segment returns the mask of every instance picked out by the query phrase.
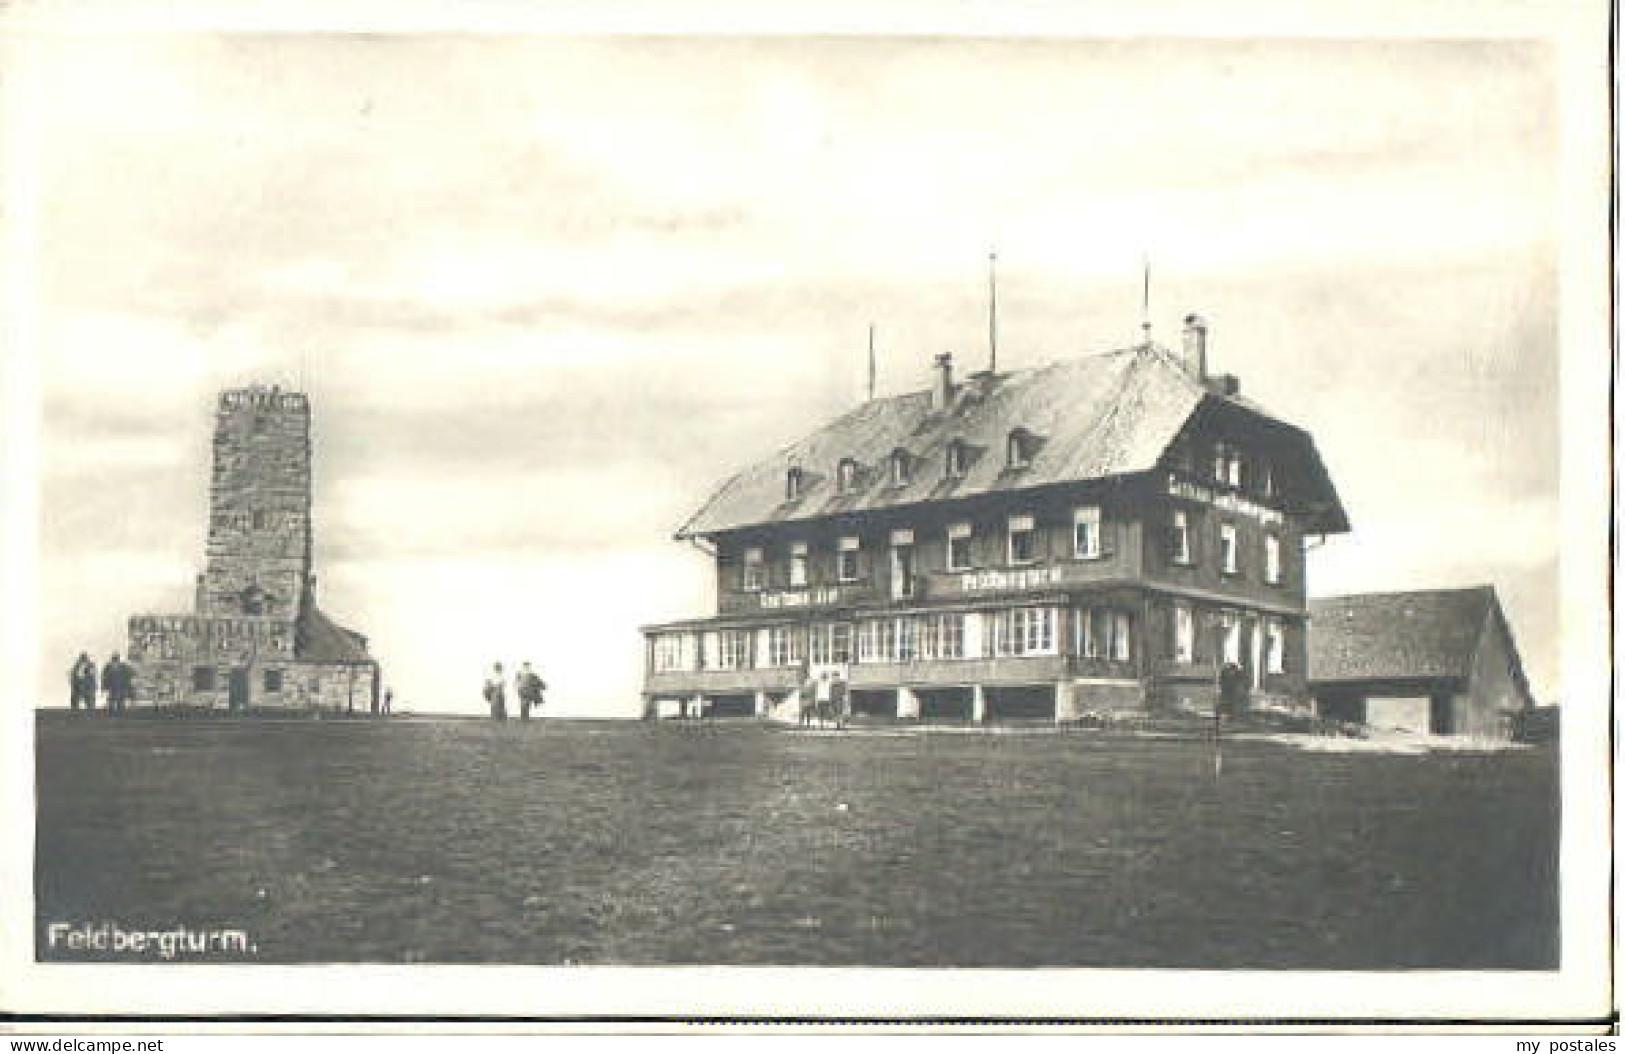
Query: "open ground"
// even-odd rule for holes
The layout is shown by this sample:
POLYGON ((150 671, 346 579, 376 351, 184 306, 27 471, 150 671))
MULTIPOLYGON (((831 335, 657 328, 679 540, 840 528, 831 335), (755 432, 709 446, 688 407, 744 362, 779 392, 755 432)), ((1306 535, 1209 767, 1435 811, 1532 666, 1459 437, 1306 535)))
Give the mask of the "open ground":
POLYGON ((1078 731, 997 735, 888 731, 811 734, 748 723, 675 725, 597 722, 125 720, 41 714, 38 722, 37 949, 41 959, 84 957, 47 944, 51 922, 143 928, 239 928, 250 932, 258 962, 374 962, 1391 969, 1555 968, 1558 960, 1556 747, 1414 755, 1310 752, 1264 741, 1227 742, 1219 776, 1212 744, 1197 738, 1146 738, 1078 731))

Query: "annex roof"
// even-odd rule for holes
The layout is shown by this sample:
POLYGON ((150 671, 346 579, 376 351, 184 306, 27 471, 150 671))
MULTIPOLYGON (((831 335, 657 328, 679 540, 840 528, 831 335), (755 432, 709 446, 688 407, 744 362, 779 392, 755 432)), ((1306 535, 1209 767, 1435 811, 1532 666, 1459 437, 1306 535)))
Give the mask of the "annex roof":
POLYGON ((857 512, 1152 471, 1199 407, 1220 404, 1280 432, 1304 464, 1305 485, 1316 498, 1310 530, 1331 533, 1348 530, 1347 519, 1310 435, 1239 397, 1219 395, 1184 370, 1165 349, 1143 346, 1065 360, 1044 367, 998 375, 977 374, 959 383, 947 410, 933 410, 927 390, 866 402, 726 481, 676 534, 681 539, 755 526, 836 516, 857 512), (1026 465, 1010 468, 1005 443, 1016 428, 1026 433, 1026 465), (838 465, 848 457, 859 462, 856 484, 843 491, 837 484, 838 465), (964 454, 962 474, 954 478, 943 471, 947 448, 957 441, 964 454), (887 458, 897 450, 906 451, 912 463, 901 482, 890 473, 887 458), (800 494, 789 496, 785 477, 792 466, 801 469, 800 494))
POLYGON ((367 637, 341 626, 322 612, 312 603, 307 603, 297 620, 295 654, 298 661, 346 663, 373 663, 373 659, 367 650, 367 637))
POLYGON ((1337 596, 1309 599, 1309 678, 1311 682, 1386 680, 1466 679, 1490 618, 1503 619, 1493 586, 1337 596))

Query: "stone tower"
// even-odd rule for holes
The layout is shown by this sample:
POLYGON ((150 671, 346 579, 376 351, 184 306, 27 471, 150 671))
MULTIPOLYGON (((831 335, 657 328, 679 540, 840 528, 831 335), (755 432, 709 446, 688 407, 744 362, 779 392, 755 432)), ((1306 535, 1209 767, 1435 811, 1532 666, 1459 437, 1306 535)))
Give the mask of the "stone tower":
POLYGON ((239 709, 374 710, 380 696, 380 668, 368 651, 366 637, 331 620, 317 607, 312 570, 312 452, 309 403, 305 394, 259 386, 222 392, 216 404, 205 570, 197 576, 194 612, 183 614, 134 615, 129 621, 128 656, 136 670, 136 702, 156 705, 239 709))
POLYGON ((199 615, 258 615, 294 619, 300 614, 311 575, 311 455, 309 402, 304 394, 261 388, 222 392, 216 409, 206 563, 199 600, 199 615))

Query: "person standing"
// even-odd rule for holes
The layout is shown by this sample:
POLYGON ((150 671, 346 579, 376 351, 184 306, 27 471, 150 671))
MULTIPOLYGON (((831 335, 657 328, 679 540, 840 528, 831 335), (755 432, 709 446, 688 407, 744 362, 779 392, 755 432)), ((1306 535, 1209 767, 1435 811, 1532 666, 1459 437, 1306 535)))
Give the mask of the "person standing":
POLYGON ((528 721, 533 707, 539 709, 543 705, 544 699, 543 694, 547 686, 545 682, 533 671, 529 662, 524 662, 516 678, 516 690, 520 700, 521 720, 528 721))
POLYGON ((484 685, 484 696, 489 706, 492 720, 505 721, 507 717, 505 693, 505 681, 502 664, 498 662, 493 664, 493 668, 484 685))
POLYGON ((386 688, 383 694, 383 699, 382 712, 385 716, 392 714, 393 690, 386 688))
POLYGON ((107 696, 107 706, 109 714, 114 716, 122 714, 131 695, 133 687, 133 668, 122 660, 117 652, 114 652, 102 670, 101 679, 103 688, 107 696))
POLYGON ((78 710, 82 705, 88 711, 94 712, 97 690, 97 672, 95 664, 85 652, 81 652, 70 672, 71 709, 78 710))

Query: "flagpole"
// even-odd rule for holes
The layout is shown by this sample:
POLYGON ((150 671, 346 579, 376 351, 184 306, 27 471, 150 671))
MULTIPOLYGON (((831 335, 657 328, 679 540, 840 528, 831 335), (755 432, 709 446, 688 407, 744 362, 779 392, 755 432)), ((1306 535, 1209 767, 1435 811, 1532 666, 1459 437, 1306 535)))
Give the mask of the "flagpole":
POLYGON ((1151 334, 1152 326, 1149 313, 1149 300, 1150 274, 1149 255, 1145 254, 1142 260, 1142 295, 1141 326, 1143 343, 1148 347, 1151 343, 1151 334))
POLYGON ((989 348, 990 354, 988 374, 995 374, 997 369, 997 309, 996 286, 996 252, 989 252, 989 348))
POLYGON ((875 325, 870 322, 868 336, 868 381, 867 386, 868 398, 871 402, 875 398, 876 376, 875 337, 875 325))

